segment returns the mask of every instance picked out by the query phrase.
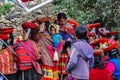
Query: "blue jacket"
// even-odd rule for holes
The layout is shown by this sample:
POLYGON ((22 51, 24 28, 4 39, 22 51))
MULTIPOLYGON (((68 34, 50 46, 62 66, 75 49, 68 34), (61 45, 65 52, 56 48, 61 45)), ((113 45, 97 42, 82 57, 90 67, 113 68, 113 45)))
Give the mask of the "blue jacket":
POLYGON ((109 59, 109 61, 114 63, 116 68, 116 69, 114 73, 112 75, 118 78, 118 80, 120 80, 120 60, 116 58, 112 59, 109 59))
POLYGON ((54 48, 57 48, 60 42, 60 41, 62 38, 60 34, 55 34, 50 37, 52 37, 53 45, 54 43, 54 48))

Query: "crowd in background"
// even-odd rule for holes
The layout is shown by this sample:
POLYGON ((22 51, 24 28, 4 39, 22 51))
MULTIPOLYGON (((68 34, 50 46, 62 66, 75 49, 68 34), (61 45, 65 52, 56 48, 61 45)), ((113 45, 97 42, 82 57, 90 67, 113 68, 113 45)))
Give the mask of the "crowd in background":
POLYGON ((54 20, 49 17, 36 18, 35 20, 23 22, 21 25, 22 29, 21 32, 16 39, 14 39, 13 34, 14 29, 12 28, 0 28, 0 70, 1 74, 0 76, 0 80, 6 80, 2 78, 7 78, 9 80, 112 80, 117 79, 115 80, 120 80, 120 43, 118 39, 118 37, 119 31, 112 31, 108 30, 104 27, 101 27, 100 21, 92 24, 80 25, 76 20, 68 19, 66 14, 64 13, 59 13, 55 16, 54 20))

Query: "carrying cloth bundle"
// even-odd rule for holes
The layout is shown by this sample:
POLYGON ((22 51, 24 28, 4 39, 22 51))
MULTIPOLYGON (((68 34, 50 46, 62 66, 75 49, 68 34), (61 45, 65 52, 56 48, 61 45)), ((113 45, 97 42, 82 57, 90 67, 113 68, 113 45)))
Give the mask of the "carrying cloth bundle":
POLYGON ((35 42, 31 40, 26 40, 28 41, 23 42, 20 44, 18 44, 22 47, 20 49, 19 46, 17 50, 16 48, 16 52, 18 55, 18 69, 23 70, 21 71, 32 69, 30 68, 34 67, 37 73, 42 74, 43 74, 43 73, 39 64, 37 61, 41 58, 41 56, 39 52, 38 47, 35 42), (19 50, 22 50, 26 53, 21 53, 23 52, 19 50), (19 55, 20 54, 22 55, 19 55))
POLYGON ((25 49, 23 45, 23 43, 19 43, 21 44, 17 44, 13 47, 15 47, 15 49, 17 56, 17 68, 21 71, 23 71, 28 70, 32 68, 32 63, 29 55, 28 54, 28 53, 25 49))

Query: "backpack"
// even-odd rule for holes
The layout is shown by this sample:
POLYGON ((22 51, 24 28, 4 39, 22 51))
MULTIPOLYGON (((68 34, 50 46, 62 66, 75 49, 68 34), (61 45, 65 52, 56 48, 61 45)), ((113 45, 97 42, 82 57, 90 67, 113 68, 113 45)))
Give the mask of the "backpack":
POLYGON ((28 50, 27 52, 22 43, 19 44, 15 45, 15 48, 14 48, 16 52, 17 56, 17 66, 18 70, 22 71, 31 69, 33 67, 32 64, 31 58, 28 53, 28 50))

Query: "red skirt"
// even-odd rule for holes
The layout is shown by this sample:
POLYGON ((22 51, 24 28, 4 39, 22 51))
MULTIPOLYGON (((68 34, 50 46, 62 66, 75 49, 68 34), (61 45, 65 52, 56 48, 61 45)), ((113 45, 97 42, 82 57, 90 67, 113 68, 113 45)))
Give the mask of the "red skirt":
POLYGON ((67 74, 66 70, 65 67, 66 69, 66 65, 68 62, 68 54, 66 53, 61 53, 59 62, 58 63, 59 74, 67 74))

